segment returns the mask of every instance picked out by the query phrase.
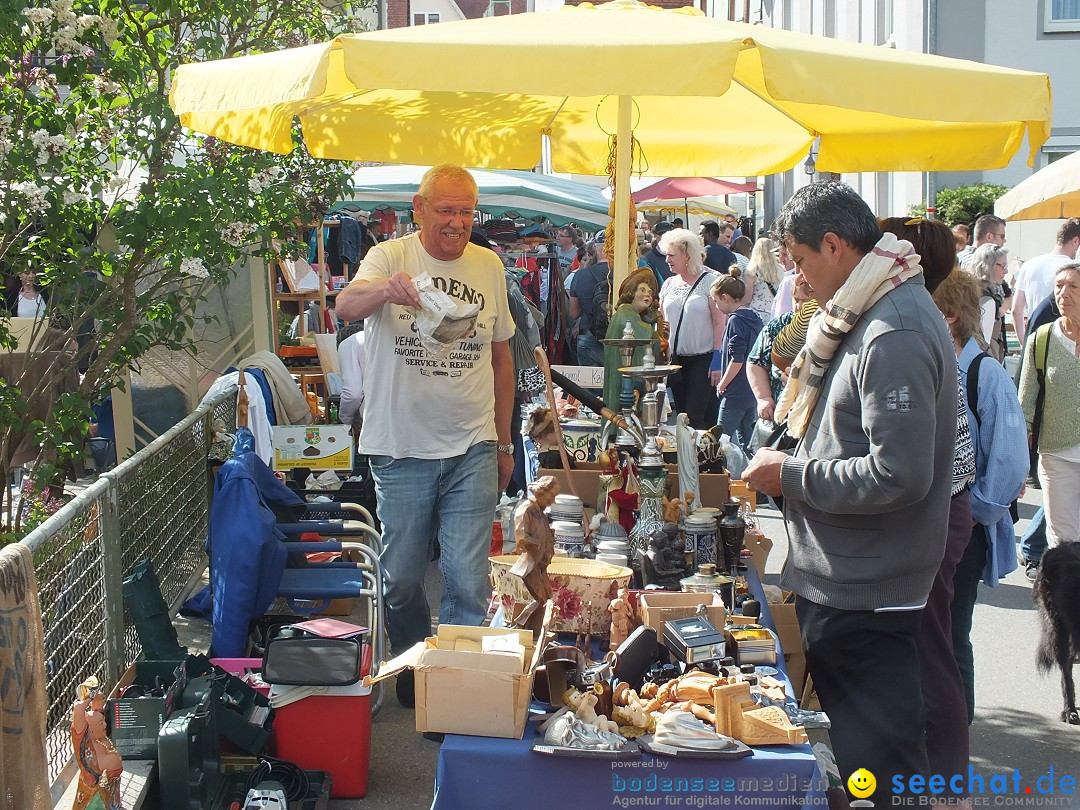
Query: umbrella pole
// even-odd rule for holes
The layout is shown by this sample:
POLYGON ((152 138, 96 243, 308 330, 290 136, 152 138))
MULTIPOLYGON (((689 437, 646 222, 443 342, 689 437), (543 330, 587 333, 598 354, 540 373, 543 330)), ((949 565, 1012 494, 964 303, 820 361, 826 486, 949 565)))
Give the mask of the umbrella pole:
POLYGON ((615 198, 615 243, 613 277, 612 283, 613 299, 617 299, 617 293, 623 280, 628 276, 630 265, 629 227, 630 193, 632 100, 632 96, 622 95, 618 99, 615 198))

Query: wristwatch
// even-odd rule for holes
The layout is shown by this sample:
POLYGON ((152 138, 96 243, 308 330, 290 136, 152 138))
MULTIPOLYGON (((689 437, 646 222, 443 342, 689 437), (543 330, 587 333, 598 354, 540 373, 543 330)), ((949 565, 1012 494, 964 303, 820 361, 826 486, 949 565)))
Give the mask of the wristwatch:
POLYGON ((497 444, 497 450, 502 453, 503 453, 512 457, 515 455, 515 449, 513 443, 507 444, 497 444))

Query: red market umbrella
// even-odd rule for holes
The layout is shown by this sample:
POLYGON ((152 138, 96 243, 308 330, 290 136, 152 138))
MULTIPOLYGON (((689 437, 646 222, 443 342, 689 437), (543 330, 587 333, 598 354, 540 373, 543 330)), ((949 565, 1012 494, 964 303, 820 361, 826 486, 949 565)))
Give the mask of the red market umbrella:
POLYGON ((642 203, 654 201, 727 194, 757 192, 758 186, 754 183, 737 183, 709 177, 683 178, 669 177, 652 184, 633 193, 632 197, 635 203, 642 203))
POLYGON ((687 221, 689 223, 690 199, 737 193, 752 193, 758 190, 756 183, 737 183, 710 177, 669 177, 645 187, 633 193, 632 198, 635 204, 643 205, 655 201, 675 203, 681 199, 687 221))

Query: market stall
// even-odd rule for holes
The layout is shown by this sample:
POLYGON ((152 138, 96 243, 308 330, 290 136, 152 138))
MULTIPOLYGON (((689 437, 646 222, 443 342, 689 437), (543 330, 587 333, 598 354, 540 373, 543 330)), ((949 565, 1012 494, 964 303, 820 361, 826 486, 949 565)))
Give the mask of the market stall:
MULTIPOLYGON (((635 759, 621 760, 546 756, 532 752, 537 731, 534 719, 520 740, 447 734, 439 754, 433 810, 448 810, 461 807, 492 808, 505 806, 506 796, 514 795, 514 806, 523 810, 545 810, 552 805, 551 785, 569 793, 575 805, 586 808, 616 806, 621 798, 635 799, 652 798, 655 804, 680 807, 695 807, 740 802, 748 806, 793 807, 826 805, 825 787, 818 775, 816 760, 809 744, 755 747, 751 756, 723 761, 674 757, 660 757, 646 753, 635 759)), ((750 593, 763 605, 762 624, 774 628, 757 574, 751 569, 747 576, 750 593)))

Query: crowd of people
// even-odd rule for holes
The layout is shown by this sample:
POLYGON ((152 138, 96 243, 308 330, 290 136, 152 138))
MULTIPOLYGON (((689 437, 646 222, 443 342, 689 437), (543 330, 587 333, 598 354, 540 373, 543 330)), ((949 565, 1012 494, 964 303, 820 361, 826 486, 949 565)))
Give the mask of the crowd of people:
MULTIPOLYGON (((794 592, 809 670, 832 727, 830 738, 843 777, 859 768, 903 777, 966 773, 975 695, 971 627, 979 581, 992 587, 1017 567, 1015 508, 1035 457, 1045 500, 1045 536, 1039 537, 1040 514, 1021 546, 1022 560, 1033 578, 1045 545, 1080 541, 1080 423, 1074 416, 1080 380, 1080 219, 1064 222, 1049 253, 1024 262, 1009 284, 1003 221, 987 215, 974 222, 973 241, 937 221, 905 217, 877 218, 853 189, 831 180, 802 187, 784 206, 770 235, 741 245, 731 224, 703 223, 697 233, 664 221, 653 225, 638 268, 617 291, 613 311, 604 309, 610 275, 602 234, 587 246, 569 225, 554 235, 558 278, 547 289, 564 290, 577 362, 604 365, 602 339, 629 326, 636 335, 654 337, 661 356, 683 367, 668 381, 675 408, 700 429, 720 423, 752 457, 742 476, 750 489, 781 501, 790 542, 780 584, 794 592), (1002 363, 1008 350, 1007 317, 1023 347, 1018 386, 1002 363), (786 435, 787 450, 753 441, 765 433, 786 435)), ((428 172, 414 202, 421 230, 372 248, 354 280, 337 298, 338 315, 366 321, 367 405, 381 415, 363 423, 360 445, 371 461, 384 528, 387 623, 395 651, 425 637, 431 631, 422 571, 437 539, 444 582, 440 621, 480 623, 487 598, 486 557, 494 500, 513 475, 513 426, 522 394, 519 369, 540 339, 533 329, 518 352, 510 344, 540 309, 473 226, 477 189, 468 171, 443 165, 428 172), (422 270, 483 304, 470 344, 475 351, 463 375, 429 377, 402 347, 413 345, 407 308, 419 304, 412 277, 422 270)), ((398 676, 398 698, 412 701, 408 674, 398 676)))

